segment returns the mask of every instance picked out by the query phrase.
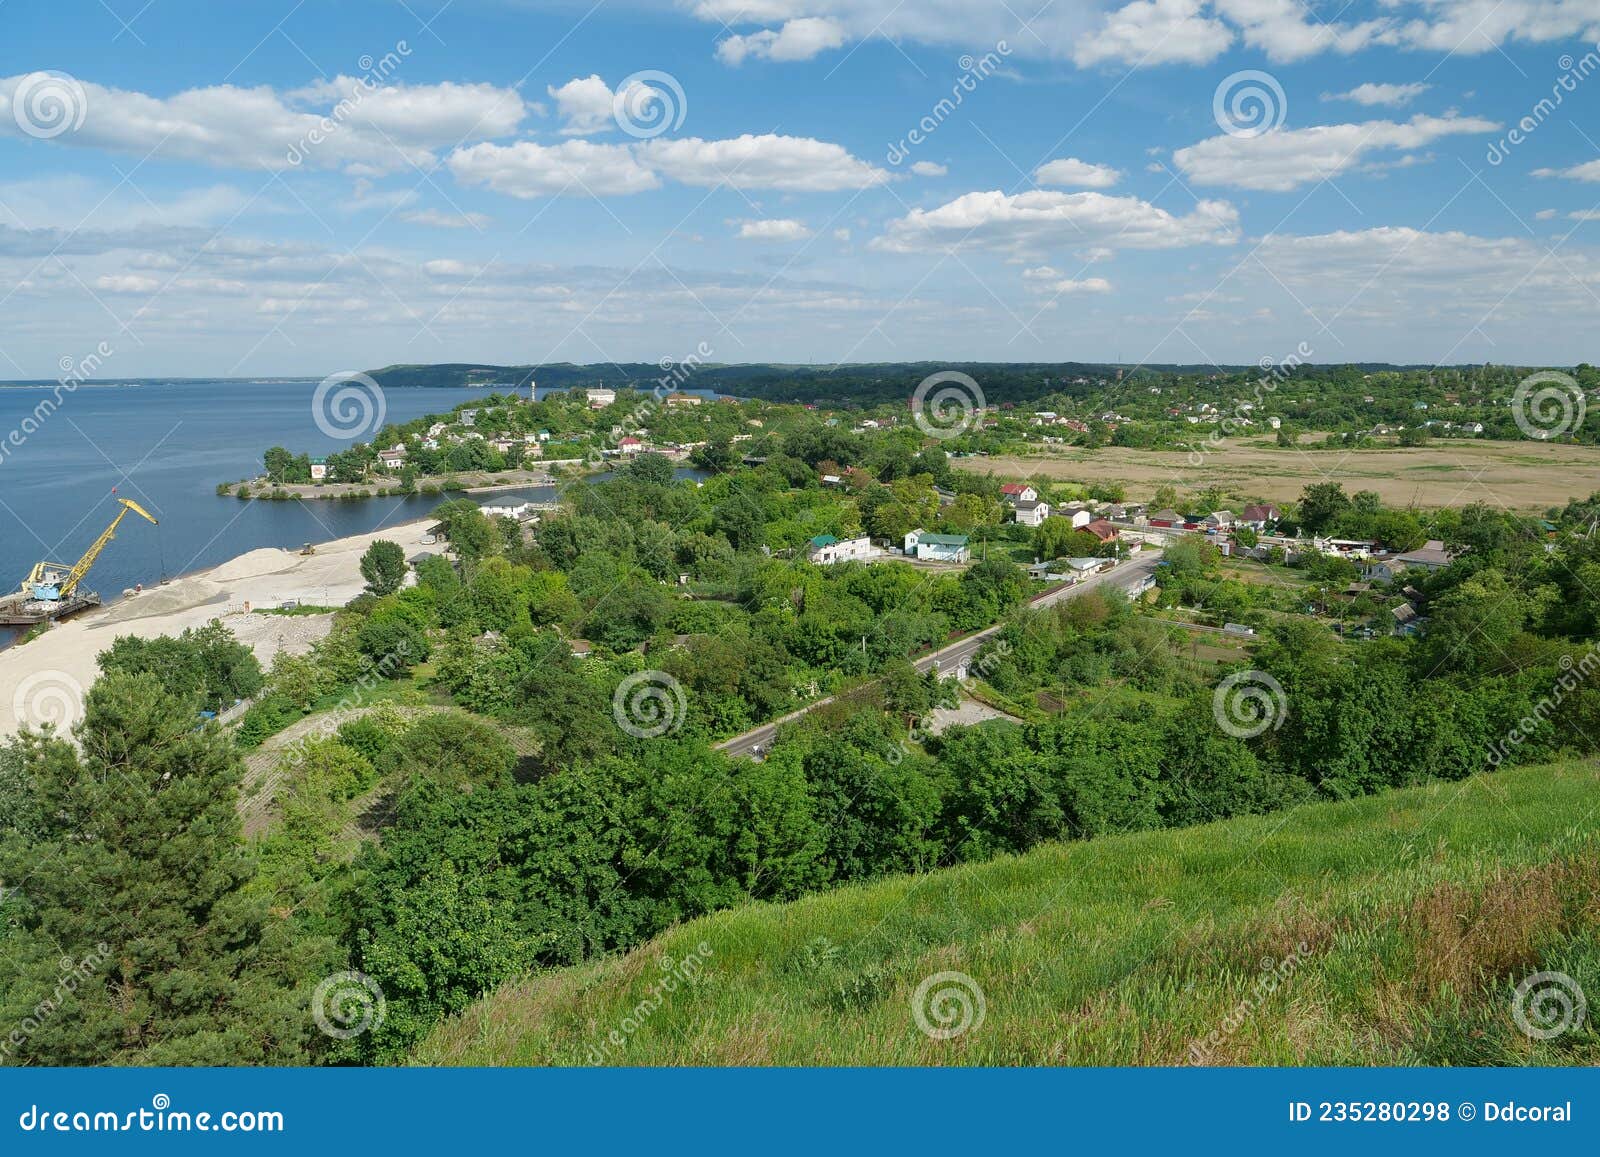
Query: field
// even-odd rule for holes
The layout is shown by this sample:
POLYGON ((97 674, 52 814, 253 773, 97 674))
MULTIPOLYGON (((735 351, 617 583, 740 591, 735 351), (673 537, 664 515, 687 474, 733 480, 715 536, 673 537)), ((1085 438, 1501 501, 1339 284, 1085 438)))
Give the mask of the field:
POLYGON ((1046 846, 1021 857, 847 888, 787 905, 754 905, 688 923, 629 955, 512 983, 434 1031, 414 1056, 423 1065, 757 1065, 1596 1064, 1600 1047, 1594 1021, 1541 1041, 1519 1030, 1513 1018, 1514 988, 1531 972, 1558 972, 1600 995, 1600 770, 1592 763, 1523 769, 1201 827, 1046 846), (929 1027, 966 1029, 940 1038, 917 1027, 929 1027))
POLYGON ((1476 503, 1536 513, 1600 489, 1600 447, 1540 443, 1468 440, 1440 441, 1418 449, 1382 448, 1343 450, 1277 448, 1257 439, 1220 441, 1197 459, 1182 451, 1149 451, 1110 447, 1095 450, 1064 448, 1047 455, 953 459, 957 468, 1006 477, 1044 476, 1052 479, 1122 482, 1134 500, 1148 500, 1157 486, 1168 484, 1193 491, 1217 484, 1234 493, 1276 502, 1297 499, 1306 484, 1339 481, 1347 491, 1374 490, 1390 505, 1446 506, 1476 503))

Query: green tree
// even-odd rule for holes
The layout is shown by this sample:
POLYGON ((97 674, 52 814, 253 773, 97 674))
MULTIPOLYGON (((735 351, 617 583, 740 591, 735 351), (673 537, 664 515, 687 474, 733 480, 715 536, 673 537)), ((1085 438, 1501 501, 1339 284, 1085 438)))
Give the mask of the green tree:
POLYGON ((360 572, 366 581, 366 590, 377 596, 392 594, 399 589, 406 575, 407 564, 403 549, 392 541, 379 539, 374 541, 363 554, 360 561, 360 572))
POLYGON ((38 1026, 17 1045, 12 1060, 35 1064, 221 1065, 306 1062, 314 1028, 307 1007, 310 986, 337 965, 324 942, 292 944, 286 927, 246 892, 254 870, 241 842, 236 797, 242 762, 231 739, 213 727, 196 730, 188 701, 165 691, 157 675, 116 672, 103 677, 87 694, 77 747, 62 739, 25 736, 24 758, 44 827, 33 839, 7 841, 0 851, 0 878, 24 883, 10 907, 19 923, 11 935, 0 1012, 8 1024, 35 1017, 38 1026), (76 981, 63 996, 63 976, 70 970, 76 981))
POLYGON ((263 686, 262 670, 251 649, 236 638, 218 619, 202 628, 187 628, 178 636, 159 636, 148 639, 132 636, 120 636, 97 659, 103 673, 155 674, 171 693, 194 697, 202 709, 219 711, 239 699, 248 698, 263 686))

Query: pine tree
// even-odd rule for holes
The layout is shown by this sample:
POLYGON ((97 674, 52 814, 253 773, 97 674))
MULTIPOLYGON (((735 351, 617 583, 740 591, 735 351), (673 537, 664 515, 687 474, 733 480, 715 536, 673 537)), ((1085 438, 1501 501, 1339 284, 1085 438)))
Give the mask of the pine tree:
POLYGON ((317 942, 294 948, 287 926, 246 891, 255 870, 243 847, 236 804, 242 766, 237 750, 213 724, 199 729, 190 704, 166 692, 155 675, 114 673, 101 679, 86 697, 84 719, 75 733, 82 751, 58 736, 24 735, 24 762, 44 825, 35 836, 0 832, 0 876, 10 888, 6 915, 15 921, 3 946, 12 963, 0 985, 0 1022, 22 1026, 0 1045, 11 1064, 222 1064, 304 1062, 314 1041, 308 993, 334 965, 317 942))

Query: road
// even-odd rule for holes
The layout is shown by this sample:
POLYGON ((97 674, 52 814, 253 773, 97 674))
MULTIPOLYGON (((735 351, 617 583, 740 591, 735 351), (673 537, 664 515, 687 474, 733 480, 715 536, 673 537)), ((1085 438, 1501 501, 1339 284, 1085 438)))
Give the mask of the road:
MULTIPOLYGON (((1160 551, 1147 548, 1136 557, 1080 583, 1050 591, 1031 600, 1032 607, 1043 608, 1105 586, 1113 586, 1126 590, 1131 589, 1152 573, 1160 558, 1160 551)), ((987 628, 914 660, 914 667, 923 673, 936 668, 943 673, 958 672, 965 668, 982 645, 1002 629, 1003 624, 987 628)), ((756 756, 770 748, 781 726, 833 701, 833 696, 816 701, 776 720, 718 744, 715 748, 733 756, 756 756)))

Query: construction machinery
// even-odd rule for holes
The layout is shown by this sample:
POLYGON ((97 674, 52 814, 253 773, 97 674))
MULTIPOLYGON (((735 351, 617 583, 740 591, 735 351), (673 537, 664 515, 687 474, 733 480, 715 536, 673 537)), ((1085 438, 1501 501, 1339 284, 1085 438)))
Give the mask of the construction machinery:
POLYGON ((115 534, 122 521, 131 510, 154 525, 159 521, 133 500, 120 497, 116 499, 122 509, 77 562, 72 565, 43 561, 36 563, 18 591, 0 601, 0 625, 30 625, 54 620, 100 604, 102 598, 96 593, 82 587, 82 581, 115 534))

